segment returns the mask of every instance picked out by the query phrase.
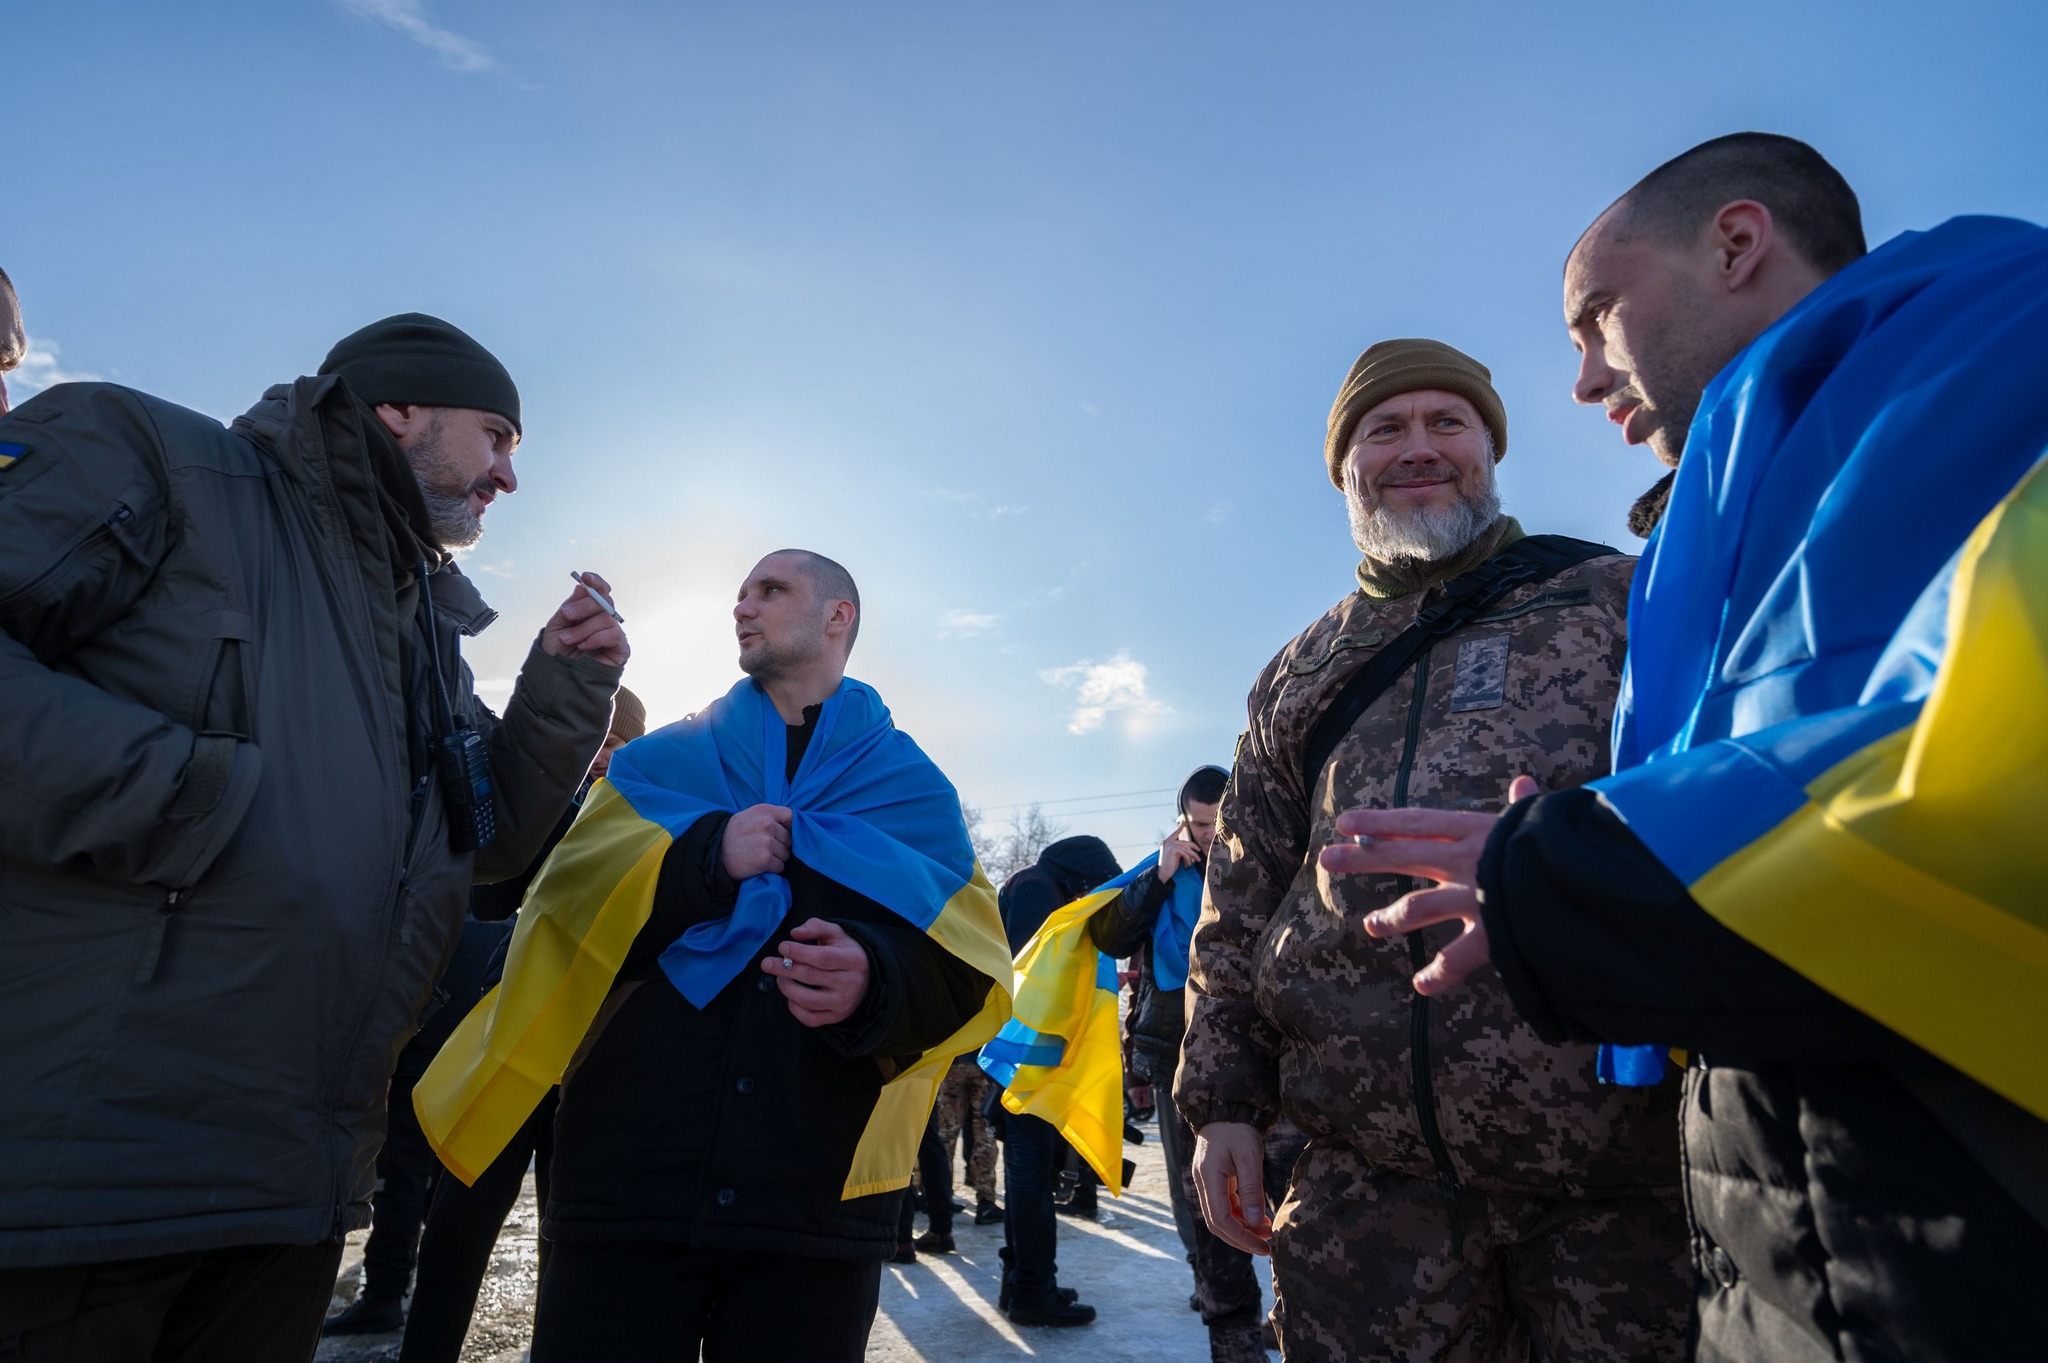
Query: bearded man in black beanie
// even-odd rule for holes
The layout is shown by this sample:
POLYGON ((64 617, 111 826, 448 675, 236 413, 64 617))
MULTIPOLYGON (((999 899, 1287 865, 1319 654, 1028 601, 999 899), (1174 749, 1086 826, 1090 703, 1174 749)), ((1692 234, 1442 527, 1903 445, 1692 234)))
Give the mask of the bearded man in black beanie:
POLYGON ((605 736, 628 647, 604 580, 591 574, 539 630, 502 718, 478 699, 457 645, 496 619, 449 555, 477 540, 486 509, 517 486, 510 461, 522 432, 518 391, 501 363, 448 322, 410 313, 374 323, 337 343, 316 375, 275 387, 231 426, 115 384, 59 384, 0 418, 0 778, 10 797, 0 828, 0 1087, 11 1099, 0 1133, 0 1355, 23 1360, 305 1360, 312 1355, 347 1231, 366 1224, 390 1072, 452 950, 471 885, 520 873, 564 811, 605 736))

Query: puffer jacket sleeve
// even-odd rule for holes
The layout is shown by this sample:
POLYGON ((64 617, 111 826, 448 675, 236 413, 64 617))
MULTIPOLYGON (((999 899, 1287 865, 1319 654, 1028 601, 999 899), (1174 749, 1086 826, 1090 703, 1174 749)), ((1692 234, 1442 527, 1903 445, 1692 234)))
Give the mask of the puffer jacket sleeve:
POLYGON ((481 884, 517 876, 531 862, 578 788, 607 732, 622 668, 587 658, 562 658, 546 653, 536 636, 503 716, 493 716, 479 699, 473 702, 489 745, 498 833, 492 844, 477 853, 473 878, 481 884))
POLYGON ((1479 871, 1482 912, 1495 965, 1517 1010, 1546 1041, 1603 1041, 1626 1045, 1666 1045, 1752 1062, 1836 1063, 1870 1060, 1870 1024, 1860 1013, 1712 918, 1594 790, 1582 788, 1548 794, 1512 805, 1489 840, 1479 871))
POLYGON ((172 546, 173 518, 164 486, 156 427, 134 396, 110 385, 65 385, 46 391, 0 421, 7 467, 0 469, 0 696, 0 784, 7 810, 0 822, 0 858, 46 867, 86 865, 117 881, 185 888, 200 880, 240 825, 255 794, 261 757, 255 746, 230 735, 202 735, 154 710, 51 665, 91 643, 132 611, 172 546))
POLYGON ((1269 667, 1250 697, 1250 724, 1241 738, 1208 861, 1203 908, 1194 933, 1187 990, 1190 1011, 1174 1091, 1176 1105, 1195 1131, 1214 1121, 1239 1121, 1269 1128, 1278 1117, 1280 1037, 1254 1000, 1255 952, 1300 863, 1307 830, 1306 798, 1285 758, 1274 753, 1263 720, 1274 685, 1275 667, 1269 667))

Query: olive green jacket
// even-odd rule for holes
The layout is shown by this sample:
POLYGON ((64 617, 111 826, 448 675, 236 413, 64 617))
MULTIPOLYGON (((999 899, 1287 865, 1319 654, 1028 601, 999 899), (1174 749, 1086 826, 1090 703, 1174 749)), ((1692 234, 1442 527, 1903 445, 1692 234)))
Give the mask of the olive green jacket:
POLYGON ((495 617, 451 564, 433 573, 432 640, 453 704, 489 741, 499 835, 481 854, 454 852, 425 743, 437 729, 418 585, 381 518, 363 409, 335 378, 278 386, 233 426, 113 384, 62 384, 0 419, 0 1026, 0 1267, 104 1261, 239 1244, 318 1242, 365 1223, 389 1071, 454 946, 470 884, 520 872, 564 809, 605 732, 619 669, 531 651, 502 720, 477 700, 457 645, 495 617))

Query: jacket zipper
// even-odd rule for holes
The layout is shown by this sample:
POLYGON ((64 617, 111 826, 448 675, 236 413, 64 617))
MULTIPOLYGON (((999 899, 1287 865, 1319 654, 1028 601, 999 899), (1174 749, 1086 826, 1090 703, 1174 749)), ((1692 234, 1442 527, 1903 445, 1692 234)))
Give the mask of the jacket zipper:
MULTIPOLYGON (((1415 993, 1411 1005, 1410 1070, 1418 1124, 1435 1170, 1436 1181, 1446 1199, 1449 1214, 1452 1259, 1462 1261, 1461 1185, 1437 1120, 1430 1068, 1429 1043, 1431 1013, 1429 996, 1415 993)), ((1395 778, 1395 807, 1406 807, 1413 763, 1421 733, 1432 647, 1425 643, 1414 666, 1414 684, 1402 754, 1395 778)), ((1408 943, 1411 966, 1418 971, 1427 964, 1431 954, 1420 934, 1410 933, 1408 943)), ((1420 887, 1409 877, 1400 878, 1403 893, 1420 887)))
POLYGON ((0 606, 9 606, 24 600, 33 600, 38 592, 61 573, 76 558, 112 532, 115 527, 130 520, 134 512, 124 503, 117 503, 114 509, 89 531, 64 549, 55 561, 49 564, 32 579, 0 599, 0 606))

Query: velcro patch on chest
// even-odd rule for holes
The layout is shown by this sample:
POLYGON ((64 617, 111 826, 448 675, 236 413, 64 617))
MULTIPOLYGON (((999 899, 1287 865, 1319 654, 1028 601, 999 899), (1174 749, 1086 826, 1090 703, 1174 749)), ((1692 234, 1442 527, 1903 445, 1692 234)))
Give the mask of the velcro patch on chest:
POLYGON ((1511 641, 1506 634, 1464 640, 1460 643, 1450 710, 1454 713, 1488 709, 1502 706, 1505 698, 1506 668, 1511 641))
POLYGON ((24 444, 12 442, 0 442, 0 473, 4 473, 27 456, 30 452, 30 447, 24 444))

